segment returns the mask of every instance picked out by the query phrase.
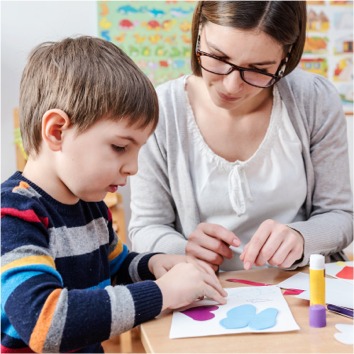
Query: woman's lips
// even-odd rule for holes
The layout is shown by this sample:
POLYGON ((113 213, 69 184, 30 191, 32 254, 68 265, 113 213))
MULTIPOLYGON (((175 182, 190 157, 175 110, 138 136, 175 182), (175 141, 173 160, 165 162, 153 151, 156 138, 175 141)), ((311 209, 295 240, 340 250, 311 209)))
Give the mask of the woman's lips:
POLYGON ((222 93, 221 92, 217 92, 217 93, 222 100, 224 101, 233 102, 239 99, 239 97, 230 96, 222 93))

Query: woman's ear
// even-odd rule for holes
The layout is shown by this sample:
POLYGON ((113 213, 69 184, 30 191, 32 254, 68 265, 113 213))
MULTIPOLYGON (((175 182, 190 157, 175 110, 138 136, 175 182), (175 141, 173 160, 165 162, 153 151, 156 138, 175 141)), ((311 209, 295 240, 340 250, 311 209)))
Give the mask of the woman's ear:
POLYGON ((45 112, 42 119, 42 138, 44 143, 46 143, 49 148, 53 151, 61 151, 63 131, 70 127, 70 120, 67 114, 63 111, 59 109, 52 109, 45 112))

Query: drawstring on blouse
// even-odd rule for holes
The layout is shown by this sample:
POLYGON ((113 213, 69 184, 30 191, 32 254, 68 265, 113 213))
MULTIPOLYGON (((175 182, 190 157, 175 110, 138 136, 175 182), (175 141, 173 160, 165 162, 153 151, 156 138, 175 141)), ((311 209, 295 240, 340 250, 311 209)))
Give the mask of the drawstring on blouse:
POLYGON ((245 172, 243 166, 236 164, 230 172, 228 177, 228 181, 229 197, 231 205, 233 209, 237 215, 241 215, 245 213, 246 209, 246 200, 252 201, 253 199, 249 186, 247 177, 245 172))

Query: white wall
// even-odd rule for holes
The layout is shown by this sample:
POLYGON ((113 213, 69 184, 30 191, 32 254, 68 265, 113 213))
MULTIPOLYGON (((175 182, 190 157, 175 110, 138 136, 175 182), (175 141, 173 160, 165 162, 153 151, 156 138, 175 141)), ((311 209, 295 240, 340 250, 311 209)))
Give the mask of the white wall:
POLYGON ((2 182, 15 171, 15 150, 13 144, 13 130, 12 111, 14 107, 18 107, 20 78, 28 55, 32 48, 42 42, 49 40, 58 40, 68 36, 80 34, 97 35, 97 1, 15 1, 1 1, 1 121, 1 145, 2 149, 1 176, 2 182))
POLYGON ((347 129, 348 135, 349 150, 350 166, 351 178, 353 193, 354 195, 354 177, 353 173, 354 157, 354 143, 353 145, 354 137, 353 120, 353 116, 348 116, 347 119, 347 125, 348 131, 347 129))
MULTIPOLYGON (((32 48, 41 42, 59 40, 65 37, 77 35, 88 35, 97 36, 97 1, 18 1, 14 0, 8 1, 0 0, 1 18, 1 183, 11 176, 16 169, 15 150, 13 142, 13 124, 12 111, 14 107, 18 107, 20 78, 28 55, 32 48)), ((130 194, 129 184, 119 191, 123 196, 124 206, 127 222, 130 217, 130 194)))
MULTIPOLYGON (((52 40, 58 40, 68 36, 83 34, 97 36, 97 1, 91 1, 4 1, 0 1, 1 11, 1 137, 1 181, 7 179, 15 170, 15 150, 13 142, 13 129, 12 112, 13 108, 18 106, 20 77, 28 54, 32 48, 43 41, 52 40)), ((348 134, 350 145, 351 172, 353 177, 353 119, 351 116, 348 120, 348 134)), ((130 218, 129 202, 130 196, 129 185, 120 190, 123 197, 127 220, 130 218)))

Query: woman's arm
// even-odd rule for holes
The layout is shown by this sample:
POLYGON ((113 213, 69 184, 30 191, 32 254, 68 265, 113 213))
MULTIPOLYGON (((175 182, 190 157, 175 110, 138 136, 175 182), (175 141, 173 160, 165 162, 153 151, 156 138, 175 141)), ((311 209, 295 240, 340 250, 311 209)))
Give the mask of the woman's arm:
POLYGON ((139 157, 139 170, 137 175, 131 177, 130 181, 131 187, 131 218, 129 226, 129 236, 132 242, 132 250, 139 252, 156 251, 160 252, 180 254, 184 254, 187 241, 182 234, 176 231, 176 206, 174 202, 171 190, 167 162, 163 152, 157 141, 156 133, 149 138, 147 143, 141 150, 139 157))
MULTIPOLYGON (((307 208, 308 220, 289 224, 290 227, 301 233, 305 240, 304 257, 296 266, 302 266, 308 264, 310 254, 315 253, 330 255, 342 250, 353 241, 353 196, 350 183, 349 163, 346 124, 345 118, 337 90, 329 81, 316 75, 307 88, 307 93, 296 96, 299 109, 303 116, 304 122, 307 126, 308 138, 308 146, 304 143, 306 139, 302 136, 303 146, 303 153, 308 185, 307 208)), ((301 79, 303 85, 307 84, 301 79)))

